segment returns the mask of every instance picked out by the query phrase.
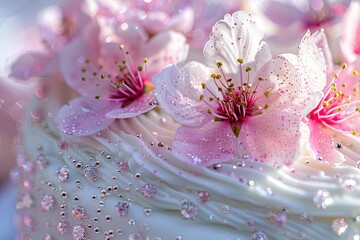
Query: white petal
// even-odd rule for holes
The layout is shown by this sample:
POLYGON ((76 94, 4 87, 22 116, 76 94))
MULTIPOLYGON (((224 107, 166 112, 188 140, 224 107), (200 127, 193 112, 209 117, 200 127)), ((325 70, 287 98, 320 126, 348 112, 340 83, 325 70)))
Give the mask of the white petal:
POLYGON ((202 63, 194 62, 190 62, 184 66, 181 70, 175 65, 171 65, 166 68, 159 74, 153 77, 153 82, 156 87, 155 91, 155 96, 160 106, 177 121, 182 124, 193 126, 201 125, 210 120, 211 116, 207 112, 207 105, 198 99, 202 93, 201 83, 204 82, 209 75, 208 71, 202 63))
POLYGON ((260 42, 263 37, 263 34, 256 25, 251 16, 245 12, 239 11, 231 15, 225 15, 224 20, 220 20, 214 25, 211 33, 210 34, 210 39, 206 44, 204 48, 204 54, 206 63, 210 66, 216 67, 216 62, 223 62, 223 70, 227 73, 238 73, 239 65, 236 60, 241 57, 244 61, 244 64, 254 61, 256 55, 260 48, 260 42))

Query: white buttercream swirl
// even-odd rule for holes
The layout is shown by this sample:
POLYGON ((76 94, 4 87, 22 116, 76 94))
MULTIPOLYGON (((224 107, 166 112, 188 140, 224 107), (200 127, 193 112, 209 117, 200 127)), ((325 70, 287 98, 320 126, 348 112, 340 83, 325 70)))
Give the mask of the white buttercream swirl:
POLYGON ((230 163, 223 163, 219 170, 190 165, 169 149, 177 126, 169 117, 157 110, 128 120, 118 120, 107 129, 93 136, 85 137, 75 137, 61 136, 57 128, 52 114, 35 123, 30 116, 31 109, 41 106, 45 113, 55 113, 63 101, 42 102, 32 104, 23 127, 23 151, 35 165, 37 156, 42 153, 48 158, 48 165, 43 169, 38 168, 30 174, 20 167, 22 185, 19 188, 20 204, 22 195, 30 192, 35 201, 31 207, 20 207, 20 216, 30 216, 32 223, 27 225, 23 222, 22 234, 38 240, 49 234, 56 239, 75 239, 71 234, 73 225, 81 225, 85 230, 85 239, 106 239, 106 235, 113 239, 130 239, 131 234, 140 234, 140 239, 182 239, 187 240, 204 239, 208 240, 247 239, 259 229, 270 239, 347 239, 355 234, 360 234, 360 223, 352 219, 360 215, 360 187, 357 185, 349 190, 344 189, 343 180, 352 179, 360 184, 360 170, 354 167, 356 159, 360 159, 360 140, 352 136, 341 136, 342 147, 338 149, 349 158, 347 165, 336 167, 316 161, 306 154, 295 162, 292 167, 276 169, 266 164, 252 160, 246 155, 237 157, 230 163), (192 202, 198 207, 198 214, 195 220, 185 220, 180 213, 180 203, 184 198, 192 202), (330 192, 334 202, 325 209, 315 207, 313 201, 314 196, 320 189, 330 192), (343 217, 349 226, 339 238, 331 228, 332 221, 343 217), (276 226, 264 217, 271 212, 275 214, 284 213, 288 220, 281 226, 276 226), (117 216, 114 205, 125 200, 131 203, 128 214, 124 216, 117 216), (50 211, 41 210, 41 198, 46 194, 52 195, 55 200, 54 206, 50 211), (142 186, 148 183, 157 186, 157 191, 153 198, 145 198, 142 193, 142 186), (56 170, 62 166, 67 166, 70 172, 68 180, 61 182, 57 179, 56 170), (84 171, 87 165, 96 166, 98 173, 95 182, 86 178, 84 171), (87 218, 79 220, 72 216, 72 207, 80 205, 85 209, 87 218), (198 194, 201 190, 210 193, 211 200, 203 204, 198 202, 198 194), (63 219, 70 226, 62 236, 55 227, 63 219), (118 162, 128 162, 129 172, 118 172, 118 162), (60 150, 57 145, 59 138, 66 139, 69 145, 67 149, 60 150), (33 186, 29 191, 23 183, 28 179, 33 182, 33 186), (147 217, 144 213, 144 209, 151 209, 152 213, 147 217), (65 191, 67 196, 61 194, 65 191))

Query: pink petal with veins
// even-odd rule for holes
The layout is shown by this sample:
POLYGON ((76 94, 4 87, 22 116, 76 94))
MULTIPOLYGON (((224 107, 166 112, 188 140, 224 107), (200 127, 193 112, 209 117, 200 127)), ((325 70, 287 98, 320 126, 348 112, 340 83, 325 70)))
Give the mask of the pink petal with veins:
POLYGON ((230 127, 229 123, 225 122, 210 122, 200 127, 193 127, 183 126, 178 129, 176 133, 176 139, 173 144, 173 151, 186 157, 190 163, 195 165, 206 166, 217 163, 223 162, 233 157, 236 152, 236 142, 237 140, 230 127))
POLYGON ((108 112, 105 116, 109 118, 129 118, 134 117, 147 112, 157 106, 154 96, 154 95, 151 91, 150 93, 146 93, 131 102, 129 105, 121 107, 122 108, 111 110, 113 111, 108 112))
POLYGON ((207 111, 207 107, 205 103, 199 100, 199 98, 203 91, 201 87, 201 83, 204 82, 209 75, 208 71, 202 63, 194 62, 190 62, 184 66, 181 70, 175 65, 171 65, 166 68, 159 74, 153 77, 153 82, 156 87, 154 91, 156 98, 163 110, 172 116, 177 121, 182 124, 193 126, 201 125, 211 120, 211 116, 207 111))
POLYGON ((274 112, 253 117, 248 119, 248 121, 244 123, 239 139, 246 139, 252 156, 268 162, 277 162, 281 164, 283 163, 287 165, 290 164, 300 156, 304 149, 301 143, 301 137, 300 126, 301 122, 299 116, 296 114, 283 111, 274 111, 274 112))
POLYGON ((310 134, 310 147, 311 152, 314 156, 318 160, 325 162, 334 163, 340 163, 344 161, 344 156, 340 152, 335 150, 336 143, 337 143, 333 136, 334 132, 323 125, 317 121, 309 120, 310 134))
POLYGON ((170 64, 174 64, 185 60, 187 56, 189 47, 186 42, 186 38, 182 34, 172 31, 166 31, 158 34, 151 38, 149 42, 143 46, 141 52, 145 55, 142 57, 147 57, 148 59, 147 67, 149 75, 160 73, 163 69, 165 67, 170 64))
POLYGON ((204 48, 204 53, 205 61, 208 66, 216 67, 217 62, 223 62, 223 69, 225 73, 237 73, 239 70, 239 65, 236 60, 240 58, 244 60, 244 65, 255 60, 255 56, 260 48, 260 42, 263 37, 263 34, 252 19, 250 15, 239 10, 232 15, 225 15, 224 20, 220 20, 213 26, 213 30, 210 34, 210 39, 206 44, 204 48))
POLYGON ((104 117, 106 114, 119 106, 118 103, 81 97, 72 100, 61 108, 58 115, 59 125, 60 130, 64 133, 70 135, 77 136, 81 136, 90 135, 102 130, 111 124, 115 120, 113 119, 104 117))

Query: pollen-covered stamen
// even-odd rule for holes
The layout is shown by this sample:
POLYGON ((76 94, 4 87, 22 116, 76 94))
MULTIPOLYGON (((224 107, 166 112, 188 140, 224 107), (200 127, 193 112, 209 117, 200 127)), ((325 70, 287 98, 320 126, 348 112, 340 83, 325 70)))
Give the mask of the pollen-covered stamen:
MULTIPOLYGON (((240 79, 235 81, 232 79, 228 79, 225 75, 222 67, 224 63, 218 62, 216 64, 219 70, 220 74, 214 73, 210 75, 212 80, 209 84, 213 83, 219 91, 216 93, 204 83, 200 84, 204 90, 204 94, 200 95, 200 100, 206 103, 209 108, 209 114, 213 115, 215 121, 229 121, 231 124, 234 123, 241 125, 246 118, 257 115, 262 113, 262 108, 255 104, 259 96, 256 96, 257 91, 256 90, 261 82, 260 80, 254 85, 251 83, 250 74, 251 68, 246 66, 244 70, 248 73, 245 82, 242 75, 243 61, 241 58, 236 60, 240 65, 240 79), (204 97, 208 95, 208 98, 204 97)), ((233 130, 235 135, 239 134, 240 129, 237 128, 233 130)), ((264 81, 261 77, 258 78, 264 81)))
POLYGON ((353 71, 353 78, 346 77, 347 82, 341 77, 346 73, 342 72, 348 67, 344 64, 340 73, 339 74, 335 74, 330 84, 329 84, 321 101, 317 108, 310 114, 310 118, 320 121, 323 124, 331 128, 337 125, 352 119, 356 117, 360 117, 360 102, 358 90, 359 80, 355 79, 357 75, 357 71, 353 71))
MULTIPOLYGON (((135 67, 128 51, 124 52, 124 59, 120 61, 115 59, 114 63, 115 67, 113 68, 104 70, 101 65, 96 69, 94 68, 94 64, 90 64, 91 60, 86 58, 85 65, 80 69, 84 75, 80 80, 85 81, 89 79, 95 82, 96 86, 102 87, 107 89, 107 94, 102 96, 96 95, 95 98, 126 103, 135 99, 144 93, 145 87, 145 80, 142 73, 146 71, 148 59, 144 57, 143 62, 145 64, 135 67), (104 73, 108 71, 111 73, 104 73)), ((119 49, 123 51, 124 49, 124 45, 120 45, 119 49)))

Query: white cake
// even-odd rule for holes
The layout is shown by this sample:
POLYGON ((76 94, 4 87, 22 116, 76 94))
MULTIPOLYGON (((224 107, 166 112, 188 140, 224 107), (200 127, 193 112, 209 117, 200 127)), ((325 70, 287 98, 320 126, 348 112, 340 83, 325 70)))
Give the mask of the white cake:
MULTIPOLYGON (((334 149, 347 160, 337 165, 320 161, 305 150, 290 166, 276 166, 247 154, 235 154, 229 159, 221 159, 206 166, 190 164, 183 155, 171 148, 179 125, 158 106, 146 113, 127 119, 117 119, 104 129, 88 136, 73 136, 62 133, 59 129, 58 111, 78 94, 62 81, 54 78, 43 83, 44 94, 30 102, 24 120, 18 148, 19 152, 17 174, 14 179, 18 186, 17 217, 21 238, 29 240, 71 239, 80 240, 110 239, 149 240, 235 240, 305 239, 309 240, 324 239, 360 239, 360 189, 357 184, 360 180, 360 141, 358 137, 345 133, 332 134, 337 143, 334 149)), ((308 131, 302 128, 302 134, 308 137, 308 131)))

